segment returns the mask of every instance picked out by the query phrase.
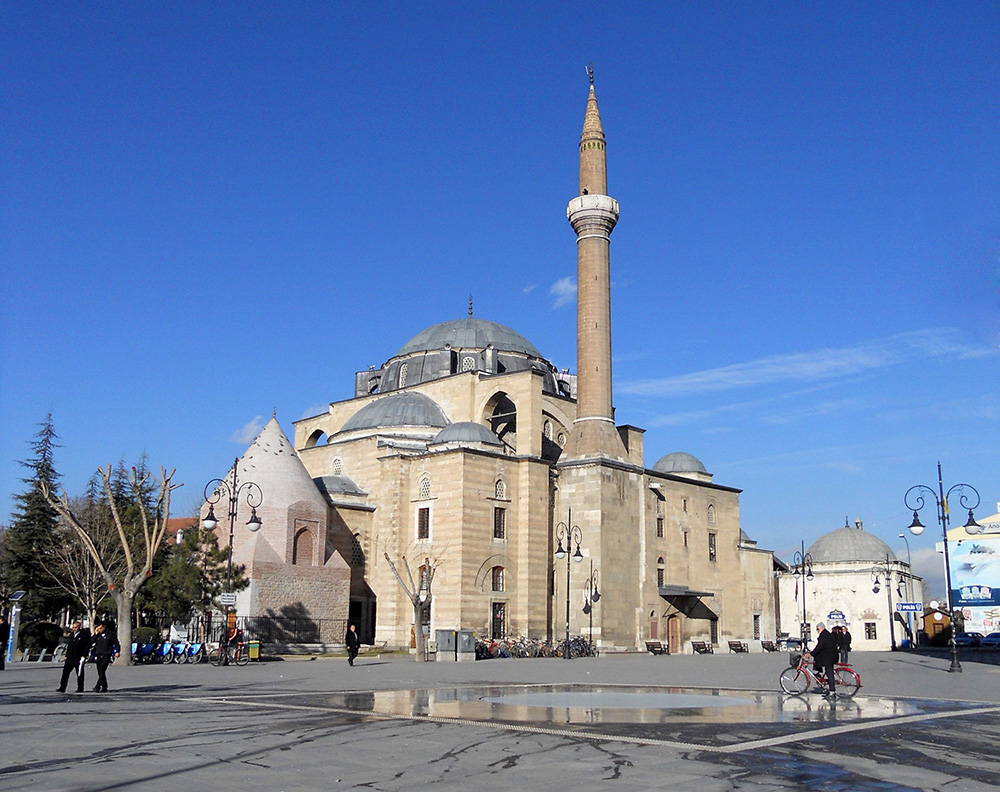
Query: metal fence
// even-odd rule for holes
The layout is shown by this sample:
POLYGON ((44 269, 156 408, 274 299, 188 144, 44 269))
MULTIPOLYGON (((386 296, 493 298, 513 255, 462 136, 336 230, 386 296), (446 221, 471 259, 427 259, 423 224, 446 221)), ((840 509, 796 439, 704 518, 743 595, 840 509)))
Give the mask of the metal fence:
MULTIPOLYGON (((348 621, 344 619, 314 619, 306 617, 254 616, 236 618, 236 624, 242 630, 245 640, 258 640, 266 644, 343 644, 348 621)), ((158 617, 145 624, 157 629, 163 637, 168 637, 171 626, 186 629, 187 640, 198 640, 217 642, 223 638, 226 631, 226 618, 220 613, 216 618, 207 621, 201 616, 193 617, 185 624, 171 622, 169 618, 158 617)))

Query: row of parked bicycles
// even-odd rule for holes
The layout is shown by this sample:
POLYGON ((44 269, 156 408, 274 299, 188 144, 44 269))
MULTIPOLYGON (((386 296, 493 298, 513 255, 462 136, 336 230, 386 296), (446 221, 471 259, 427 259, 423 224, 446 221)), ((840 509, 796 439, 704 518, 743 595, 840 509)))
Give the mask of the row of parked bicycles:
POLYGON ((165 641, 156 643, 132 644, 133 663, 158 664, 170 663, 175 664, 199 663, 208 661, 215 665, 234 664, 240 666, 248 665, 249 659, 249 646, 243 641, 234 645, 224 646, 199 642, 173 642, 165 641))
MULTIPOLYGON (((508 658, 564 657, 566 646, 565 640, 555 643, 523 637, 518 638, 492 639, 476 639, 475 652, 477 660, 508 658)), ((572 658, 599 656, 598 649, 593 642, 581 636, 572 636, 569 640, 569 653, 572 658)))

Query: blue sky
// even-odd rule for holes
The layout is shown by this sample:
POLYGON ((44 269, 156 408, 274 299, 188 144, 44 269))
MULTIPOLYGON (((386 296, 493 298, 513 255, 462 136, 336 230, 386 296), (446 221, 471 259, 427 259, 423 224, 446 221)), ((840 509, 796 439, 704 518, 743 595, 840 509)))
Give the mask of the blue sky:
MULTIPOLYGON (((425 326, 465 315, 470 293, 478 316, 516 328, 558 366, 575 370, 575 241, 564 208, 577 191, 577 150, 591 61, 608 142, 609 191, 622 205, 612 244, 614 385, 618 421, 645 427, 646 465, 676 449, 698 455, 720 483, 741 488, 742 526, 762 544, 784 555, 855 518, 902 553, 906 488, 934 482, 939 459, 948 484, 964 480, 979 489, 988 515, 1000 498, 1000 184, 1000 5, 990 2, 514 4, 420 3, 4 4, 0 14, 0 147, 0 521, 9 514, 32 436, 50 408, 62 443, 55 460, 70 493, 80 492, 96 466, 147 455, 152 466, 177 467, 176 513, 193 513, 208 480, 223 473, 274 409, 288 435, 294 421, 353 394, 353 372, 383 362, 425 326)), ((910 542, 916 561, 930 556, 934 531, 910 542)))

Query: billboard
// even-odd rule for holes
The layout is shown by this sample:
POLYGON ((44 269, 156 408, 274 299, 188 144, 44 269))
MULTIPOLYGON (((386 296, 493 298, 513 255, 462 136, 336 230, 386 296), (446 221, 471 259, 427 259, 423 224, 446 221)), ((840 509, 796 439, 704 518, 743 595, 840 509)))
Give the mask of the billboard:
POLYGON ((951 549, 952 602, 956 608, 977 607, 1000 607, 1000 543, 993 537, 977 537, 956 541, 951 549))

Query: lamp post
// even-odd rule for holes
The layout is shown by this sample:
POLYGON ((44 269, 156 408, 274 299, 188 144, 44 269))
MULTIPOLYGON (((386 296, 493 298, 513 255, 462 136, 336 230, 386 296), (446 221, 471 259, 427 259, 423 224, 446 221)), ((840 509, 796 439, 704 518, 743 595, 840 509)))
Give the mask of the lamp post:
MULTIPOLYGON (((223 479, 213 479, 206 485, 204 495, 205 501, 209 503, 209 511, 202 523, 207 530, 214 530, 219 522, 214 512, 214 505, 220 502, 224 495, 228 500, 228 517, 229 525, 228 554, 226 580, 226 593, 232 594, 232 565, 234 532, 240 498, 245 498, 246 502, 251 508, 251 516, 246 524, 251 533, 260 529, 262 523, 256 512, 256 507, 261 505, 263 498, 262 491, 256 483, 249 481, 240 482, 238 478, 238 468, 239 458, 236 458, 230 475, 223 479)), ((227 603, 226 610, 228 627, 229 605, 227 603)))
POLYGON ((800 551, 796 551, 793 557, 793 566, 796 568, 795 575, 802 578, 802 617, 800 625, 800 636, 804 650, 809 639, 806 614, 806 581, 812 581, 814 577, 812 569, 813 560, 811 554, 805 552, 804 545, 804 541, 801 541, 801 547, 800 551))
POLYGON ((961 672, 955 636, 955 627, 956 623, 952 591, 948 535, 949 509, 948 500, 954 492, 959 492, 959 503, 963 509, 968 509, 968 520, 964 527, 967 533, 974 535, 982 531, 982 527, 974 520, 973 511, 981 503, 978 491, 970 485, 962 483, 953 485, 945 494, 940 462, 938 462, 938 490, 922 484, 912 486, 904 495, 904 503, 908 509, 913 509, 913 520, 909 528, 912 534, 921 535, 926 527, 920 522, 918 512, 926 505, 925 493, 937 506, 936 515, 942 531, 945 571, 946 593, 949 617, 951 621, 951 635, 950 639, 951 661, 949 672, 961 672), (966 494, 966 490, 971 491, 971 495, 966 494), (974 504, 971 497, 975 498, 974 504))
POLYGON ((593 605, 599 601, 601 596, 598 589, 598 584, 599 572, 593 568, 593 559, 590 562, 590 575, 587 582, 586 602, 583 608, 583 612, 589 615, 589 642, 592 650, 593 648, 593 605))
POLYGON ((578 526, 572 525, 571 508, 568 512, 568 523, 558 523, 556 527, 557 548, 554 555, 558 559, 566 558, 566 638, 564 646, 564 659, 570 660, 570 558, 577 563, 582 562, 583 558, 580 548, 582 540, 582 531, 578 526), (575 552, 571 552, 573 541, 577 542, 575 552), (566 542, 565 550, 563 546, 564 538, 566 542))
MULTIPOLYGON (((886 589, 888 610, 889 626, 891 648, 894 652, 897 648, 894 629, 894 618, 891 591, 892 591, 892 567, 888 553, 885 560, 878 562, 872 567, 871 576, 873 583, 873 593, 878 594, 883 583, 886 589)), ((897 585, 902 585, 904 581, 902 574, 898 575, 897 585)))
MULTIPOLYGON (((912 583, 913 577, 910 548, 908 543, 908 539, 904 533, 900 533, 898 536, 903 539, 906 547, 907 555, 907 578, 906 582, 907 600, 913 603, 913 587, 912 583)), ((912 613, 907 610, 907 626, 909 645, 912 650, 914 644, 914 636, 912 618, 912 613)))

